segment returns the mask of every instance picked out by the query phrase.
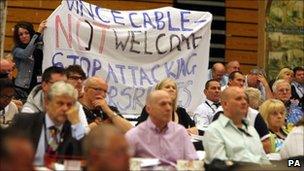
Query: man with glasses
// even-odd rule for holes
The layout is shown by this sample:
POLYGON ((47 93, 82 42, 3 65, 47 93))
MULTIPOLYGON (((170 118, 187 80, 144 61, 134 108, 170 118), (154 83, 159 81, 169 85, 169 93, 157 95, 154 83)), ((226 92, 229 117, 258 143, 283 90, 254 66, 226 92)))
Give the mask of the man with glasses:
MULTIPOLYGON (((27 100, 22 109, 21 112, 26 113, 32 113, 45 112, 45 99, 48 93, 50 88, 55 82, 62 81, 66 81, 65 69, 60 67, 52 66, 44 70, 42 77, 42 84, 35 87, 33 89, 29 95, 27 100)), ((81 122, 86 129, 86 133, 88 133, 89 129, 87 121, 83 110, 80 106, 79 108, 79 115, 81 122)), ((77 101, 76 103, 78 106, 80 105, 77 101)))
POLYGON ((6 78, 1 78, 0 81, 0 125, 3 129, 4 128, 8 127, 15 114, 18 113, 18 109, 16 105, 12 102, 12 98, 13 98, 15 93, 14 86, 13 82, 10 79, 6 78))
POLYGON ((227 160, 231 160, 241 162, 247 162, 251 163, 264 164, 269 163, 258 134, 253 126, 249 125, 249 121, 245 118, 248 108, 247 98, 243 88, 235 87, 229 87, 224 90, 221 95, 221 104, 223 108, 224 112, 217 120, 210 124, 208 128, 205 132, 203 143, 204 148, 206 152, 206 156, 205 160, 207 164, 211 163, 213 159, 227 160))
POLYGON ((89 124, 89 127, 92 128, 100 124, 105 122, 113 124, 115 127, 119 128, 122 132, 126 132, 133 127, 129 122, 120 115, 118 110, 117 108, 113 106, 109 106, 106 101, 106 97, 108 89, 108 85, 102 78, 98 77, 90 77, 85 81, 83 98, 80 99, 81 104, 83 105, 83 109, 86 115, 87 120, 89 124))
POLYGON ((287 126, 296 124, 304 115, 304 111, 300 106, 300 104, 298 100, 292 100, 291 97, 291 85, 286 81, 282 79, 276 80, 272 87, 274 96, 274 98, 282 101, 286 107, 287 113, 285 116, 286 118, 286 122, 287 126))
POLYGON ((82 88, 83 90, 83 83, 86 78, 86 74, 85 73, 81 67, 80 65, 70 65, 65 69, 65 73, 67 77, 67 83, 69 83, 75 87, 77 89, 78 93, 78 98, 80 99, 83 95, 82 88))

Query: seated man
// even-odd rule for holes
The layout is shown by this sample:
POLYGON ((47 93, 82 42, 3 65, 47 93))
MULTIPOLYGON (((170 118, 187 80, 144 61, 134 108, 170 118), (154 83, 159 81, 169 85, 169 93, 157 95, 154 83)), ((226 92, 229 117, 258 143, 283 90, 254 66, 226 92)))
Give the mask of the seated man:
POLYGON ((224 76, 225 72, 225 66, 221 63, 215 63, 212 67, 212 68, 208 70, 208 80, 209 80, 213 79, 218 81, 219 83, 220 81, 221 86, 224 86, 228 84, 224 81, 226 81, 223 76, 224 76))
POLYGON ((113 126, 106 124, 102 124, 104 125, 99 125, 89 133, 86 137, 84 141, 83 148, 85 157, 87 161, 87 171, 108 171, 110 170, 125 171, 129 170, 129 161, 130 157, 128 144, 124 136, 120 130, 113 126))
POLYGON ((291 99, 295 99, 299 100, 299 104, 300 103, 302 108, 304 108, 304 67, 296 67, 293 69, 294 75, 294 79, 292 83, 291 84, 291 90, 292 95, 291 99))
POLYGON ((205 85, 204 94, 206 95, 206 99, 205 102, 204 102, 198 106, 194 112, 194 120, 196 123, 197 128, 200 129, 202 126, 211 124, 215 112, 220 105, 219 99, 220 101, 220 95, 221 89, 220 84, 217 80, 211 79, 212 80, 208 80, 205 85))
MULTIPOLYGON (((56 67, 57 66, 52 66, 46 69, 45 69, 42 75, 42 81, 41 85, 38 85, 34 87, 29 96, 21 111, 21 112, 26 113, 35 113, 44 112, 46 111, 45 106, 45 98, 46 98, 50 88, 55 82, 62 81, 66 81, 66 77, 64 68, 56 67)), ((82 124, 84 125, 86 129, 86 133, 88 133, 90 129, 89 129, 87 120, 86 119, 85 114, 83 110, 80 106, 80 103, 76 102, 77 105, 79 109, 78 113, 82 124)))
POLYGON ((249 74, 245 76, 245 86, 248 87, 252 87, 257 89, 260 91, 262 99, 265 100, 272 98, 273 98, 273 95, 269 85, 267 81, 267 80, 264 75, 264 71, 260 69, 255 68, 255 69, 250 70, 249 74))
POLYGON ((18 113, 18 109, 16 105, 12 102, 12 98, 13 98, 15 93, 14 86, 13 82, 7 78, 0 78, 0 127, 4 128, 8 127, 15 114, 18 113))
POLYGON ((61 81, 55 83, 51 86, 46 98, 45 105, 46 113, 42 112, 34 113, 31 114, 27 113, 23 113, 15 115, 12 124, 12 128, 25 131, 31 138, 35 151, 35 158, 34 165, 44 165, 44 158, 45 154, 54 155, 81 155, 81 149, 80 140, 84 137, 85 133, 85 128, 80 122, 77 108, 76 103, 78 96, 77 90, 71 85, 67 83, 61 81))
POLYGON ((135 157, 154 158, 158 158, 162 163, 166 164, 170 164, 174 165, 177 160, 181 159, 190 160, 198 159, 195 149, 185 128, 178 124, 171 121, 172 116, 172 101, 169 94, 163 90, 155 90, 148 95, 146 105, 146 109, 149 115, 148 119, 126 133, 126 137, 129 144, 135 151, 135 157))
POLYGON ((218 119, 211 124, 205 132, 203 143, 204 148, 206 152, 206 163, 210 164, 212 160, 216 158, 222 160, 231 160, 235 161, 257 163, 262 164, 269 163, 269 162, 265 153, 258 134, 253 126, 249 125, 248 121, 245 118, 248 108, 247 98, 245 94, 243 89, 236 87, 227 87, 223 92, 221 96, 221 104, 224 110, 224 114, 220 115, 218 119))
POLYGON ((244 87, 245 82, 245 78, 242 72, 238 71, 233 71, 229 76, 228 84, 226 86, 222 86, 221 89, 222 91, 228 87, 231 86, 236 86, 242 88, 244 87))
POLYGON ((32 146, 32 144, 28 136, 24 134, 19 131, 12 129, 5 129, 3 130, 0 128, 0 161, 0 170, 7 171, 26 170, 30 171, 31 170, 35 170, 33 166, 34 154, 34 150, 32 146))
POLYGON ((286 81, 282 79, 278 79, 280 80, 275 81, 272 87, 273 89, 274 98, 282 101, 286 107, 287 113, 285 116, 288 131, 290 131, 291 127, 295 124, 303 117, 304 117, 304 111, 303 107, 302 109, 298 100, 292 100, 291 97, 291 85, 286 81))
POLYGON ((83 96, 80 100, 81 104, 83 105, 83 109, 85 113, 90 128, 94 127, 102 122, 109 122, 113 124, 123 132, 125 133, 126 132, 133 127, 132 124, 125 119, 120 115, 119 116, 119 112, 117 108, 113 106, 109 106, 106 101, 106 94, 108 89, 108 85, 102 78, 96 77, 91 77, 86 80, 84 87, 84 92, 83 96))

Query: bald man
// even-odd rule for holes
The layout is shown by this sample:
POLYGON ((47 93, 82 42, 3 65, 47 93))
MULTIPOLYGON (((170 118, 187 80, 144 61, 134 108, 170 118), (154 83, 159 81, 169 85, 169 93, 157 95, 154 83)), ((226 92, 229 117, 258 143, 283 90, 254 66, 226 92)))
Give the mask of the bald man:
POLYGON ((225 73, 225 66, 221 63, 215 63, 212 67, 212 68, 208 70, 208 80, 214 79, 218 81, 219 83, 220 81, 221 86, 223 86, 227 84, 226 80, 223 77, 225 73))
POLYGON ((175 165, 177 160, 182 159, 189 160, 198 159, 195 149, 185 128, 177 123, 172 122, 172 101, 169 94, 163 90, 155 90, 148 95, 146 103, 146 109, 149 115, 148 119, 126 133, 126 137, 129 144, 134 150, 135 154, 135 157, 152 158, 158 158, 162 163, 167 164, 175 165))
POLYGON ((130 122, 129 122, 120 115, 118 110, 117 108, 113 106, 109 106, 106 101, 106 97, 108 89, 108 85, 102 78, 98 77, 90 77, 86 81, 85 80, 83 97, 80 99, 80 103, 83 105, 83 109, 86 115, 87 120, 90 128, 93 128, 98 125, 105 122, 113 124, 123 132, 125 133, 126 132, 133 127, 130 122))
POLYGON ((258 134, 253 126, 249 125, 249 121, 245 119, 248 108, 247 98, 245 94, 244 89, 237 87, 228 87, 222 92, 221 97, 221 104, 224 110, 224 114, 220 115, 218 119, 211 124, 209 126, 205 133, 204 138, 203 145, 206 152, 206 162, 209 163, 216 158, 223 160, 231 160, 235 161, 255 163, 260 164, 265 164, 269 163, 258 134))
POLYGON ((0 62, 0 74, 7 74, 9 79, 12 79, 13 77, 13 71, 14 63, 11 61, 5 59, 1 59, 0 62))

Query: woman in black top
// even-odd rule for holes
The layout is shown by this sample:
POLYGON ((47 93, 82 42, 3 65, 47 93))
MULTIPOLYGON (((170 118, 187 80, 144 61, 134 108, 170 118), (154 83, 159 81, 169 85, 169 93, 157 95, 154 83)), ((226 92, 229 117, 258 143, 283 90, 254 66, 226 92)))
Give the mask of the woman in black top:
MULTIPOLYGON (((173 121, 182 125, 186 128, 188 132, 194 134, 198 134, 198 131, 193 120, 190 117, 184 108, 177 106, 177 94, 178 90, 177 89, 177 85, 175 81, 171 79, 168 78, 163 80, 156 85, 155 90, 163 90, 167 91, 170 95, 173 101, 173 108, 175 109, 173 114, 172 115, 172 121, 173 121)), ((148 118, 148 114, 146 110, 146 107, 144 107, 141 114, 138 118, 138 123, 135 125, 137 125, 144 121, 148 118)))

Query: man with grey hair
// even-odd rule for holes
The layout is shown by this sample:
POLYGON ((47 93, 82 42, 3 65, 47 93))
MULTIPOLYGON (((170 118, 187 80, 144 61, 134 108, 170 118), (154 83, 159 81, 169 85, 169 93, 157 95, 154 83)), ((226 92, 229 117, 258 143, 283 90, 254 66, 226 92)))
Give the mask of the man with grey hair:
POLYGON ((87 171, 95 171, 122 170, 129 170, 129 165, 130 153, 129 155, 130 150, 127 142, 122 132, 118 129, 112 125, 108 124, 102 124, 104 125, 99 125, 92 129, 89 134, 85 137, 83 147, 84 152, 84 156, 87 161, 87 171))
POLYGON ((33 114, 26 113, 22 113, 15 115, 12 123, 12 127, 24 131, 31 137, 35 151, 35 158, 34 165, 44 165, 44 155, 81 155, 81 149, 80 140, 84 137, 85 133, 85 128, 80 122, 77 105, 75 105, 78 97, 78 93, 76 89, 71 85, 62 81, 60 81, 55 83, 51 86, 46 98, 45 105, 46 112, 32 113, 33 114))
POLYGON ((239 61, 235 60, 231 61, 229 61, 226 65, 226 73, 223 77, 223 78, 228 85, 229 80, 229 76, 232 72, 236 71, 240 71, 240 65, 239 61))
POLYGON ((304 109, 299 106, 300 104, 298 100, 291 100, 291 85, 286 81, 282 79, 278 79, 280 80, 275 81, 272 87, 275 100, 276 99, 281 100, 284 104, 286 108, 287 112, 286 116, 286 124, 296 124, 304 115, 304 109))
POLYGON ((185 128, 177 123, 172 122, 172 100, 167 92, 163 90, 155 90, 150 93, 147 98, 146 105, 146 109, 149 115, 148 119, 126 133, 126 137, 129 144, 135 151, 135 157, 152 158, 158 158, 162 163, 166 164, 175 165, 176 162, 183 159, 188 160, 193 160, 198 158, 195 149, 185 128))

